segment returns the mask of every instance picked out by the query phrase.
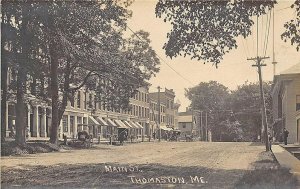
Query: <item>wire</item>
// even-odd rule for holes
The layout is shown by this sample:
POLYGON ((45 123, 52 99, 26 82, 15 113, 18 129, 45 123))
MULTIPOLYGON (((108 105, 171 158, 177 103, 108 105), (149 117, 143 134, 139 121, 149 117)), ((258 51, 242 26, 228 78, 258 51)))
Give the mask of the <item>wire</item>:
POLYGON ((266 33, 265 44, 264 48, 265 46, 264 52, 264 56, 266 56, 266 54, 268 43, 269 35, 271 20, 271 11, 269 12, 270 16, 268 22, 269 20, 268 26, 267 24, 268 31, 266 33))
MULTIPOLYGON (((156 54, 161 61, 162 61, 171 69, 178 75, 183 79, 190 83, 192 85, 194 85, 191 81, 186 78, 177 71, 162 58, 157 54, 156 54)), ((144 41, 144 40, 140 38, 140 36, 133 31, 129 26, 126 26, 132 33, 142 41, 144 41)))

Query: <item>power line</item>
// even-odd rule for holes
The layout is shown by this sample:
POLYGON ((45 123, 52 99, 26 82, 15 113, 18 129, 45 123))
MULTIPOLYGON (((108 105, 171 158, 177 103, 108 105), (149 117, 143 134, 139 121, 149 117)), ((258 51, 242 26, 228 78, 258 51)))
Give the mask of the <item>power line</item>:
POLYGON ((266 56, 266 54, 268 43, 269 34, 271 19, 271 11, 269 12, 270 16, 267 17, 270 19, 267 19, 268 21, 269 22, 267 26, 268 30, 266 33, 265 43, 264 48, 264 56, 266 56))
MULTIPOLYGON (((186 78, 177 71, 169 64, 162 58, 157 54, 156 54, 159 59, 163 62, 171 69, 178 75, 183 79, 190 83, 192 85, 194 85, 191 81, 186 78)), ((142 41, 145 41, 141 38, 140 37, 140 36, 133 31, 129 26, 126 27, 137 37, 142 41)))

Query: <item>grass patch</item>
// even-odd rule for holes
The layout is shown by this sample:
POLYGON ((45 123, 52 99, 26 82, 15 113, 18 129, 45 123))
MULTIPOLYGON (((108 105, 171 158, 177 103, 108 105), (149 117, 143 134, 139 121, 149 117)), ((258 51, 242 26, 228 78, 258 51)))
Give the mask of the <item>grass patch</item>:
POLYGON ((54 151, 58 151, 60 149, 57 145, 46 142, 27 143, 25 145, 21 145, 15 142, 16 141, 13 141, 9 142, 2 142, 1 145, 1 156, 21 155, 29 154, 42 153, 46 153, 54 151))
POLYGON ((294 175, 290 173, 288 169, 281 167, 275 159, 271 152, 262 152, 259 156, 258 161, 253 163, 254 170, 246 172, 236 185, 235 189, 236 188, 243 189, 250 189, 248 188, 255 189, 297 189, 297 179, 294 175))

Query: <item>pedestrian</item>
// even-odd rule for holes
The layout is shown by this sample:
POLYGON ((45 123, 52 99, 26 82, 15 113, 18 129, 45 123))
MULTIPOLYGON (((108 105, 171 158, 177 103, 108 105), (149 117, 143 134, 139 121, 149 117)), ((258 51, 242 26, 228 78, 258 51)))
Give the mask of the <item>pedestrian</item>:
POLYGON ((285 129, 287 128, 284 128, 283 133, 284 140, 284 144, 287 145, 287 140, 289 132, 285 129))
POLYGON ((157 133, 153 132, 153 137, 154 141, 156 138, 156 134, 157 133))
POLYGON ((269 135, 268 133, 269 146, 269 150, 272 151, 272 138, 273 138, 270 133, 269 135))
POLYGON ((124 140, 126 135, 125 132, 126 131, 122 131, 119 136, 120 145, 123 145, 124 140))

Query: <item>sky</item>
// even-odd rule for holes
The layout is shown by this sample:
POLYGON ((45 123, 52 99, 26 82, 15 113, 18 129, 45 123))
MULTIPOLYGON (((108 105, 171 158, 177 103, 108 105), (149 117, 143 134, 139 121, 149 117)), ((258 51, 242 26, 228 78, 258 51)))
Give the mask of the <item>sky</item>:
MULTIPOLYGON (((150 92, 157 91, 157 86, 175 90, 175 102, 179 100, 181 105, 179 111, 184 111, 190 105, 190 101, 184 96, 185 88, 193 87, 202 82, 206 82, 214 80, 226 86, 231 90, 235 90, 238 85, 242 85, 246 82, 258 82, 258 77, 257 68, 250 66, 256 62, 246 60, 256 56, 256 24, 254 29, 253 35, 245 39, 238 37, 237 42, 238 48, 231 51, 223 57, 223 59, 217 68, 211 64, 203 64, 203 61, 192 60, 188 57, 177 57, 171 59, 165 55, 163 46, 167 41, 167 34, 171 29, 171 24, 163 22, 163 18, 157 18, 155 15, 156 0, 136 0, 129 8, 133 13, 132 17, 128 22, 128 26, 134 31, 143 30, 150 33, 151 45, 156 52, 164 61, 161 61, 160 70, 150 81, 151 85, 150 92), (171 69, 168 65, 170 65, 176 72, 171 69)), ((285 43, 279 36, 284 30, 284 23, 296 17, 296 12, 289 8, 293 1, 280 1, 275 7, 274 44, 275 59, 278 63, 276 66, 276 74, 277 74, 300 62, 300 52, 296 52, 296 47, 291 45, 289 42, 285 43)), ((271 57, 263 62, 268 65, 262 68, 263 80, 268 81, 273 80, 273 67, 272 63, 273 57, 273 38, 272 21, 271 24, 266 56, 271 57)), ((265 36, 267 30, 266 23, 267 16, 260 18, 258 23, 260 36, 265 36)), ((259 37, 259 46, 264 43, 265 38, 259 37)), ((263 51, 259 48, 259 52, 263 51)))

